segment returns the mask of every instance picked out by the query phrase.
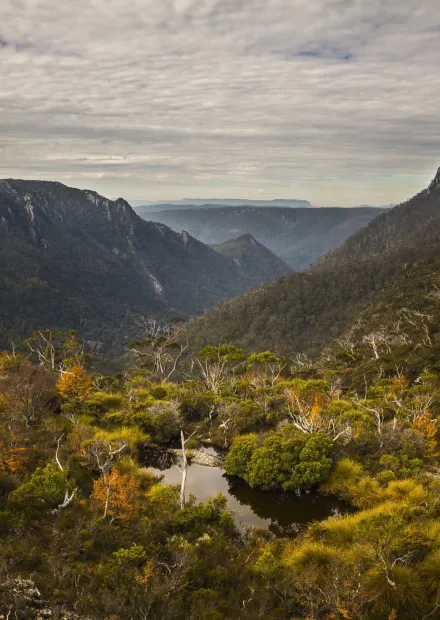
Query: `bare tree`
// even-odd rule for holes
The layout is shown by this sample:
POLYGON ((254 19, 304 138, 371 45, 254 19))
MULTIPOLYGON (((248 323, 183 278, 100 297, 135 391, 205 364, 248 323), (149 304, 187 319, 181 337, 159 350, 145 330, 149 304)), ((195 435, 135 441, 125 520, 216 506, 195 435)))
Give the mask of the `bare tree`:
POLYGON ((370 346, 372 350, 374 358, 379 359, 383 350, 387 353, 391 352, 391 346, 392 335, 385 326, 382 326, 376 330, 369 333, 364 336, 362 342, 370 346))
MULTIPOLYGON (((72 502, 76 494, 78 487, 77 486, 74 490, 69 493, 69 489, 66 489, 64 499, 62 503, 58 505, 58 507, 52 511, 54 514, 64 509, 69 506, 72 502)), ((55 457, 56 462, 60 470, 64 472, 64 468, 60 461, 59 454, 60 443, 64 436, 63 432, 57 440, 57 445, 55 457)))
POLYGON ((273 387, 280 376, 286 365, 282 360, 269 351, 253 354, 249 357, 247 367, 250 372, 250 379, 253 383, 255 387, 260 387, 269 384, 273 387))
POLYGON ((27 365, 23 365, 17 369, 11 372, 0 383, 0 392, 7 406, 10 416, 17 421, 21 420, 28 427, 36 425, 47 411, 49 403, 55 383, 54 378, 51 374, 43 369, 27 365))
POLYGON ((313 360, 304 353, 296 353, 292 360, 290 369, 291 373, 312 368, 314 364, 313 360))
POLYGON ((39 365, 49 371, 63 373, 68 372, 68 367, 74 365, 86 366, 88 361, 97 354, 100 347, 100 343, 96 341, 88 341, 80 339, 76 331, 58 332, 53 332, 50 330, 38 330, 33 333, 31 337, 25 341, 30 353, 29 357, 36 359, 39 365))
POLYGON ((114 462, 117 461, 128 448, 129 446, 128 442, 121 438, 113 442, 104 440, 94 441, 87 446, 87 455, 89 462, 93 468, 98 470, 104 487, 106 496, 104 510, 102 517, 104 520, 107 515, 109 506, 111 487, 115 477, 111 475, 114 462))
MULTIPOLYGON (((372 414, 375 421, 377 433, 379 440, 379 445, 382 449, 383 446, 382 429, 384 422, 384 413, 382 409, 378 407, 367 406, 361 403, 359 399, 352 399, 352 402, 358 407, 372 414)), ((396 421, 396 417, 394 425, 395 427, 396 421)))
POLYGON ((216 395, 218 395, 220 388, 226 377, 226 373, 227 361, 218 359, 214 360, 208 358, 201 360, 197 358, 196 360, 200 373, 201 380, 208 390, 213 392, 216 395))
POLYGON ((198 429, 197 427, 190 436, 185 439, 184 433, 181 429, 181 440, 182 462, 182 469, 173 463, 176 468, 181 472, 182 476, 180 495, 180 506, 182 510, 185 508, 186 498, 186 484, 188 469, 187 449, 186 446, 187 442, 194 436, 198 429))
POLYGON ((353 435, 351 427, 348 423, 342 424, 337 421, 334 417, 327 418, 316 411, 316 404, 312 399, 302 398, 297 390, 293 389, 288 389, 284 391, 288 412, 293 425, 304 433, 315 433, 320 432, 331 436, 334 442, 343 437, 346 442, 350 441, 353 435))
POLYGON ((135 341, 128 350, 134 354, 137 364, 142 367, 146 368, 154 375, 158 376, 164 381, 168 381, 177 370, 178 364, 188 347, 188 342, 182 339, 185 327, 184 321, 177 319, 169 323, 164 323, 152 317, 138 319, 138 324, 144 333, 142 339, 135 341))
POLYGON ((208 346, 200 351, 195 361, 192 361, 192 369, 197 368, 199 378, 208 390, 217 395, 222 385, 227 378, 234 377, 238 369, 243 367, 245 354, 243 350, 233 345, 223 344, 216 346, 208 346))
POLYGON ((419 311, 403 308, 399 312, 399 316, 400 322, 404 325, 409 325, 417 330, 421 335, 422 341, 424 345, 430 347, 432 346, 432 342, 429 331, 429 324, 434 319, 431 315, 419 311))

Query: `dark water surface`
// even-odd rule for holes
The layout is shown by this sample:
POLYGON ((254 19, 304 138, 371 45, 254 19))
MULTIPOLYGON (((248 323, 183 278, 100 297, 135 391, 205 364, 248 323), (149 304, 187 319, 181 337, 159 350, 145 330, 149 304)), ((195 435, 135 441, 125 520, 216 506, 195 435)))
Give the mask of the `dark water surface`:
MULTIPOLYGON (((331 516, 337 516, 352 511, 348 505, 335 498, 323 496, 315 493, 303 494, 298 497, 295 493, 275 492, 267 492, 251 488, 244 482, 226 475, 221 468, 190 464, 188 471, 186 492, 194 494, 199 501, 203 502, 221 492, 227 498, 227 507, 232 513, 238 525, 243 527, 252 526, 266 527, 278 536, 291 536, 297 534, 309 523, 314 520, 321 520, 331 516)), ((181 473, 172 463, 171 457, 162 454, 159 458, 158 454, 146 457, 148 469, 158 475, 164 475, 163 482, 167 484, 181 484, 181 473)))

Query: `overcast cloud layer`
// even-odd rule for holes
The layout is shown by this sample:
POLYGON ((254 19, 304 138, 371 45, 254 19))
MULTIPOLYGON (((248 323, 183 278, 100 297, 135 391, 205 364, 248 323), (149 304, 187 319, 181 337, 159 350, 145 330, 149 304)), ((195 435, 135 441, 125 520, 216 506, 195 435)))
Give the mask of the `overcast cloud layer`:
POLYGON ((154 199, 213 196, 306 198, 317 204, 377 204, 402 201, 426 185, 440 164, 440 2, 435 0, 2 0, 0 24, 0 177, 53 179, 80 187, 90 187, 110 196, 122 195, 128 199, 154 199))

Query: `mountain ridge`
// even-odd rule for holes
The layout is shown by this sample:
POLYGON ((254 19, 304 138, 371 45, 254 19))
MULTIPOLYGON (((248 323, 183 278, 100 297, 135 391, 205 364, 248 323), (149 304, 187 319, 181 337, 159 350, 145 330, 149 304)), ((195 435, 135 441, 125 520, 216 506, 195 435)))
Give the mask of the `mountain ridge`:
POLYGON ((144 208, 152 208, 157 207, 158 209, 170 207, 178 208, 203 207, 208 208, 222 206, 255 206, 301 208, 308 208, 313 206, 308 200, 296 199, 272 199, 266 200, 262 199, 210 198, 204 199, 192 198, 185 198, 179 200, 148 202, 136 201, 132 201, 135 209, 144 208))
POLYGON ((145 221, 137 215, 127 201, 122 198, 112 201, 91 190, 78 190, 58 182, 9 180, 0 180, 0 257, 4 267, 0 275, 0 323, 3 341, 12 337, 21 339, 37 328, 78 329, 87 337, 104 341, 110 349, 114 344, 126 342, 134 332, 133 323, 137 315, 150 313, 165 317, 171 314, 194 315, 223 299, 238 295, 259 283, 255 273, 248 274, 228 257, 207 246, 185 232, 177 233, 163 224, 145 221))

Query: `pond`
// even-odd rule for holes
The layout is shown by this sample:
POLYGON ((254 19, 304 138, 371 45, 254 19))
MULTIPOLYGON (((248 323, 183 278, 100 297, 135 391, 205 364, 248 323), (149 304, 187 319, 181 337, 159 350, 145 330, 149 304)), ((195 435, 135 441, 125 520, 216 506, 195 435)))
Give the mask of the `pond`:
MULTIPOLYGON (((221 492, 227 498, 227 506, 233 515, 239 527, 259 526, 267 528, 277 536, 294 536, 301 532, 307 524, 314 520, 321 520, 331 516, 338 516, 352 511, 351 507, 338 499, 313 493, 299 495, 283 492, 268 492, 251 488, 243 481, 226 475, 220 467, 210 467, 190 463, 188 470, 186 492, 187 498, 191 492, 199 501, 203 502, 221 492)), ((147 465, 149 470, 158 475, 162 475, 164 484, 181 484, 181 473, 172 463, 176 457, 161 453, 152 453, 147 456, 147 465)))

